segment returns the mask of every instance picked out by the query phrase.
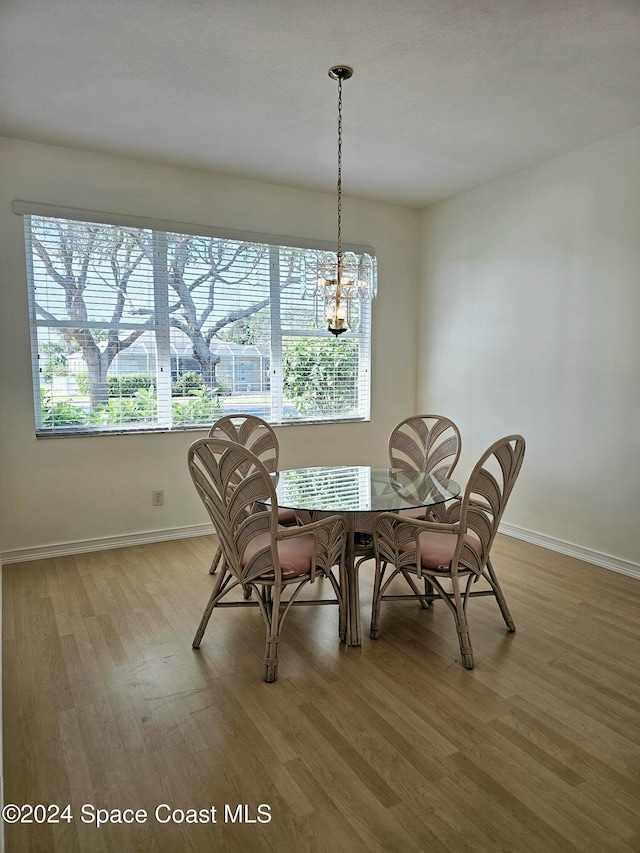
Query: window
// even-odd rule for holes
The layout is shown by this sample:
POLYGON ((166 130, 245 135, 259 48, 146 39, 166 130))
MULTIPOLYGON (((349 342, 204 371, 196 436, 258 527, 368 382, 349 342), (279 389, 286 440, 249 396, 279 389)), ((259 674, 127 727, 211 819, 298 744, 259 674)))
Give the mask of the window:
POLYGON ((298 246, 283 238, 205 233, 132 224, 129 217, 113 217, 111 222, 93 221, 93 215, 65 216, 40 213, 37 206, 14 201, 14 211, 24 214, 33 361, 36 433, 40 435, 171 430, 206 426, 227 412, 253 413, 273 423, 368 419, 369 415, 370 303, 354 303, 349 331, 336 339, 325 330, 324 306, 313 293, 318 267, 328 252, 322 245, 298 246))

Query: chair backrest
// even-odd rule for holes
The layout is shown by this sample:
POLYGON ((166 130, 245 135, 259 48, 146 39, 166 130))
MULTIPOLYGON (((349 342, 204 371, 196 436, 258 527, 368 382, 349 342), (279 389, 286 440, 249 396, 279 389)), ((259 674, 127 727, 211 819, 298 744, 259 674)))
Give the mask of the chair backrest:
POLYGON ((277 579, 281 576, 277 550, 271 546, 278 526, 276 493, 269 472, 257 456, 239 443, 225 439, 208 437, 194 442, 188 450, 188 464, 193 481, 216 529, 228 568, 243 584, 268 571, 273 571, 277 579), (249 541, 259 534, 263 534, 260 549, 247 565, 242 566, 242 557, 249 541))
POLYGON ((403 469, 435 474, 442 477, 448 477, 456 466, 460 455, 461 445, 461 436, 457 427, 450 419, 437 415, 416 415, 407 418, 399 423, 391 432, 388 443, 390 466, 403 469))
POLYGON ((209 430, 209 437, 227 439, 242 445, 258 457, 270 473, 274 473, 278 470, 279 448, 277 437, 271 425, 257 416, 246 414, 229 414, 216 421, 209 430))
MULTIPOLYGON (((508 435, 496 441, 481 456, 471 473, 461 502, 457 502, 461 527, 459 561, 481 570, 486 562, 501 519, 508 500, 521 468, 525 450, 525 441, 522 435, 508 435), (465 544, 463 538, 465 533, 472 533, 479 539, 481 547, 479 553, 465 544)), ((457 513, 455 504, 448 516, 446 521, 455 521, 457 513)))

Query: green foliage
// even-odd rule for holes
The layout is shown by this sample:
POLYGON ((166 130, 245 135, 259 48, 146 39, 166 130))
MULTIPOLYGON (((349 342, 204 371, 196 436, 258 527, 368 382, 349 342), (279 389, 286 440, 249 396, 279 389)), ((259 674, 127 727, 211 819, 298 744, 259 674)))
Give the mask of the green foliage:
MULTIPOLYGON (((67 400, 54 402, 46 391, 41 391, 41 414, 43 427, 86 426, 94 427, 120 425, 125 426, 132 423, 153 423, 158 419, 156 389, 150 386, 136 391, 134 395, 127 397, 111 397, 108 402, 91 413, 67 400)), ((188 389, 190 399, 186 402, 174 401, 172 405, 172 420, 175 427, 205 424, 211 423, 222 415, 223 411, 216 392, 201 387, 188 389)))
POLYGON ((55 427, 85 425, 87 422, 87 414, 83 408, 75 405, 67 400, 54 402, 49 394, 41 390, 41 412, 42 426, 51 428, 55 427))
POLYGON ((268 344, 270 337, 270 308, 266 307, 247 317, 242 318, 233 322, 215 335, 218 339, 243 345, 253 345, 268 344))
POLYGON ((148 372, 143 372, 139 373, 132 373, 108 376, 108 397, 129 397, 136 396, 137 392, 141 390, 146 390, 156 387, 156 377, 154 373, 148 372))
POLYGON ((220 396, 227 396, 231 394, 231 388, 230 384, 227 380, 220 378, 216 377, 217 393, 220 396))
POLYGON ((80 394, 85 396, 89 396, 89 376, 87 371, 82 371, 75 374, 75 378, 77 387, 80 394))
POLYGON ((222 408, 215 392, 208 389, 191 389, 190 394, 194 399, 187 402, 174 402, 172 407, 173 426, 185 426, 211 423, 222 415, 222 408))
POLYGON ((300 338, 283 346, 283 384, 284 394, 303 415, 329 415, 334 414, 347 415, 355 410, 357 403, 352 377, 358 369, 358 342, 348 339, 300 338))
MULTIPOLYGON (((134 397, 137 391, 156 387, 156 377, 154 373, 143 372, 108 376, 108 397, 134 397)), ((172 382, 172 396, 186 396, 193 390, 204 390, 201 374, 195 370, 184 373, 177 381, 172 382)), ((79 393, 83 395, 89 395, 89 378, 86 370, 75 375, 79 393)))
MULTIPOLYGON (((116 375, 109 375, 107 379, 108 387, 108 396, 113 398, 135 396, 136 392, 140 390, 145 390, 156 386, 156 377, 154 373, 146 372, 141 373, 136 373, 116 375)), ((89 376, 87 371, 82 371, 75 375, 76 383, 80 394, 88 396, 90 392, 89 376)))
POLYGON ((43 377, 46 382, 50 382, 54 376, 68 376, 68 370, 65 357, 59 353, 52 353, 45 364, 43 371, 43 377))
POLYGON ((154 388, 138 390, 133 397, 113 397, 109 399, 108 403, 101 406, 90 415, 90 423, 94 425, 109 424, 123 424, 155 421, 157 417, 157 402, 154 388))
POLYGON ((172 396, 187 396, 191 390, 201 390, 204 388, 201 374, 196 371, 189 371, 182 374, 182 376, 176 381, 172 383, 172 396))
POLYGON ((51 340, 41 342, 38 348, 40 352, 50 355, 55 354, 65 354, 65 347, 61 342, 49 339, 51 340))

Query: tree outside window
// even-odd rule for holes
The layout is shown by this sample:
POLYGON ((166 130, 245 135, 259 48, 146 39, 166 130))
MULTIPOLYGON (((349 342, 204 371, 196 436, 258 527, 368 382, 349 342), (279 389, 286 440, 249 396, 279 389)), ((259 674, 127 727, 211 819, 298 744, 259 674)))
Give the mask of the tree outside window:
POLYGON ((370 328, 367 305, 359 312, 357 330, 336 340, 325 331, 323 307, 313 298, 314 249, 26 214, 25 224, 35 383, 36 426, 38 434, 186 428, 209 424, 225 411, 252 412, 273 422, 368 418, 369 388, 368 363, 370 328))

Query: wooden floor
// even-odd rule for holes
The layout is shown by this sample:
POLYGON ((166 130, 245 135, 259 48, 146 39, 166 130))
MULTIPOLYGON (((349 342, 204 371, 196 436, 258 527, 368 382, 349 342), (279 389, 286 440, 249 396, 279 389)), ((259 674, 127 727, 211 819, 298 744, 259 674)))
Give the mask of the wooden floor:
POLYGON ((5 803, 70 806, 71 823, 6 825, 7 851, 118 851, 237 851, 457 853, 463 851, 638 853, 640 839, 640 582, 503 536, 494 547, 494 563, 519 630, 508 635, 495 601, 485 597, 469 602, 469 618, 476 665, 472 672, 460 667, 453 618, 442 601, 426 612, 410 601, 383 604, 380 639, 368 638, 372 566, 362 570, 363 647, 346 649, 337 642, 337 608, 294 608, 284 627, 279 680, 270 686, 262 681, 263 625, 256 610, 215 611, 199 652, 190 644, 213 581, 207 571, 216 540, 207 537, 6 566, 3 571, 5 803), (97 809, 146 809, 147 822, 131 825, 90 823, 97 809), (215 805, 216 823, 177 823, 180 817, 210 819, 215 805))

